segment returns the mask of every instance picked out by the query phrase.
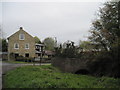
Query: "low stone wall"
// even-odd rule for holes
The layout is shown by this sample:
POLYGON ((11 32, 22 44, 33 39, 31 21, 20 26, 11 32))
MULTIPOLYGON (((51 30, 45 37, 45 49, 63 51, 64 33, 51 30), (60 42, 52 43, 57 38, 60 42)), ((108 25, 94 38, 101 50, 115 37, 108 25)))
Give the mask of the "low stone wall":
POLYGON ((56 67, 57 67, 64 72, 68 72, 73 73, 77 72, 77 71, 82 69, 87 70, 89 71, 86 65, 87 61, 88 60, 83 60, 72 58, 73 59, 69 58, 64 58, 56 57, 52 59, 52 65, 56 67))

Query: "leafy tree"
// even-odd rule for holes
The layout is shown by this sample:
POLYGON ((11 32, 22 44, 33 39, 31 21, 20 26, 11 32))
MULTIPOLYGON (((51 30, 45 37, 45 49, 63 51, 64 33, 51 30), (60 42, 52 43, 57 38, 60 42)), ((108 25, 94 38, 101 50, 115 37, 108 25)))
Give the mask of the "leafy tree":
POLYGON ((64 57, 75 58, 76 56, 76 49, 73 41, 67 41, 66 43, 66 47, 63 51, 63 55, 64 57))
POLYGON ((105 51, 112 50, 112 47, 116 44, 118 44, 118 40, 120 40, 120 31, 119 27, 118 12, 118 2, 107 2, 105 3, 103 8, 100 8, 99 13, 98 12, 99 19, 96 20, 92 23, 92 27, 90 31, 92 35, 89 38, 91 41, 102 46, 102 49, 107 50, 105 51))
POLYGON ((120 46, 119 48, 120 44, 120 26, 119 28, 120 22, 119 17, 120 15, 119 10, 120 8, 118 8, 120 4, 120 2, 113 2, 109 1, 111 2, 106 2, 103 7, 102 9, 101 7, 98 14, 99 18, 92 23, 92 27, 90 31, 91 32, 91 36, 89 37, 90 41, 96 44, 97 45, 99 45, 99 49, 100 47, 102 51, 96 56, 94 63, 91 63, 91 67, 93 71, 96 75, 101 75, 99 76, 106 75, 117 77, 120 77, 120 69, 119 71, 120 65, 120 46))
POLYGON ((2 52, 7 52, 8 44, 7 40, 6 39, 2 39, 2 52))
POLYGON ((89 41, 80 41, 79 43, 79 47, 82 49, 86 50, 90 50, 95 46, 89 41))
POLYGON ((69 41, 63 43, 63 46, 61 43, 59 47, 55 48, 56 54, 56 56, 60 57, 69 58, 76 58, 78 54, 78 50, 74 44, 74 43, 75 42, 71 41, 67 40, 69 41), (64 47, 64 48, 63 49, 63 47, 64 47))
POLYGON ((63 47, 61 43, 59 46, 55 47, 55 50, 56 56, 61 56, 63 49, 63 47))
POLYGON ((45 49, 48 50, 54 50, 55 44, 55 40, 53 38, 49 37, 48 37, 44 39, 43 42, 45 45, 45 49))
POLYGON ((33 38, 35 39, 35 43, 41 44, 39 43, 41 43, 40 39, 36 36, 33 38))

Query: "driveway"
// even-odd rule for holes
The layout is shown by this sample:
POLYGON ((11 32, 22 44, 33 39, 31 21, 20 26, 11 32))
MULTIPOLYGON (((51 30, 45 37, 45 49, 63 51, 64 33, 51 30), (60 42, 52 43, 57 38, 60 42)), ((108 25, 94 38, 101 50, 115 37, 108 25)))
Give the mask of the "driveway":
POLYGON ((7 73, 9 71, 14 69, 18 67, 29 65, 47 65, 51 63, 44 63, 38 64, 40 63, 30 64, 18 64, 8 63, 0 61, 0 90, 2 89, 2 75, 6 75, 4 74, 7 73))

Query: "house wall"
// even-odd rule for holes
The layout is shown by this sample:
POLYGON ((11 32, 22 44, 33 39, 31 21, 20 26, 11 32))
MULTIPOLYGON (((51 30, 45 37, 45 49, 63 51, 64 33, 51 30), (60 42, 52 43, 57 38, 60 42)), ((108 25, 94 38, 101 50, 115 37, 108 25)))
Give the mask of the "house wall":
POLYGON ((35 41, 33 37, 23 30, 21 28, 20 30, 12 35, 8 38, 8 55, 9 57, 10 53, 19 53, 19 55, 21 55, 25 57, 25 53, 29 53, 29 57, 35 57, 35 41), (25 39, 23 40, 19 40, 19 34, 21 34, 21 33, 25 35, 25 39), (18 43, 19 45, 19 49, 14 49, 14 43, 18 43), (29 43, 29 49, 25 49, 25 44, 28 43, 29 43))

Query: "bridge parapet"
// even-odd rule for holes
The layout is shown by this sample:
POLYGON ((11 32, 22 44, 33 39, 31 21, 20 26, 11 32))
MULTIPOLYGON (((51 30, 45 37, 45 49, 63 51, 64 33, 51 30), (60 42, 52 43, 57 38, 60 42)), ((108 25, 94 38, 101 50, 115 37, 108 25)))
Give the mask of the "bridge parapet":
POLYGON ((82 69, 88 70, 87 66, 86 62, 87 64, 87 60, 82 60, 74 58, 70 59, 72 58, 61 58, 57 57, 52 60, 52 65, 56 67, 57 67, 64 72, 67 72, 74 73, 79 70, 82 69))

